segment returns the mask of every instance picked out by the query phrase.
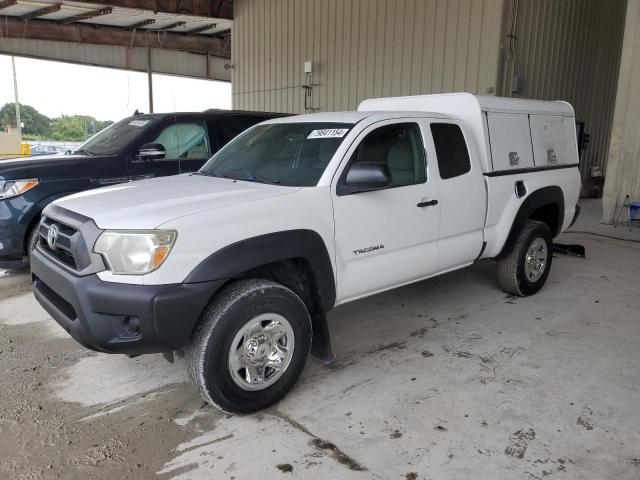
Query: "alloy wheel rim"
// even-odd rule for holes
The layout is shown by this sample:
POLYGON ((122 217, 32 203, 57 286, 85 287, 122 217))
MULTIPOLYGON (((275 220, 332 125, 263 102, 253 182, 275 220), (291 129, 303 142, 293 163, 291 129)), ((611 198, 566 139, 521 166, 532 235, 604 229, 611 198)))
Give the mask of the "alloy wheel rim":
POLYGON ((547 244, 541 237, 537 237, 532 242, 526 252, 524 265, 525 275, 528 281, 533 283, 539 280, 545 272, 548 258, 547 244))
POLYGON ((272 313, 265 313, 252 318, 241 327, 232 342, 228 357, 228 366, 231 377, 235 384, 243 390, 252 391, 263 390, 274 384, 286 371, 291 361, 295 345, 294 332, 288 320, 280 314, 272 313))

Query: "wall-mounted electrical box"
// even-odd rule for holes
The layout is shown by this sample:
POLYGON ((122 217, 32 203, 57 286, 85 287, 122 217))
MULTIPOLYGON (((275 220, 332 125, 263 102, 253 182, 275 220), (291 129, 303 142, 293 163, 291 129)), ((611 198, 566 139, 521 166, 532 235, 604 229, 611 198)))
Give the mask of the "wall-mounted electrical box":
POLYGON ((523 93, 524 83, 524 79, 520 76, 514 76, 512 77, 511 86, 511 93, 513 94, 517 94, 519 95, 523 93))

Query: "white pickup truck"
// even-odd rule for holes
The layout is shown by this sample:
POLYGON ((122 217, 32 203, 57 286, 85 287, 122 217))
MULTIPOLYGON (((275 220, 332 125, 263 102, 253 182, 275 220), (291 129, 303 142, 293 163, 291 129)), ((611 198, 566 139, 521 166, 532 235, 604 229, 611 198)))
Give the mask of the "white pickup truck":
POLYGON ((197 173, 141 181, 75 194, 47 206, 40 224, 40 241, 31 261, 34 294, 43 307, 82 345, 101 352, 131 354, 184 352, 190 377, 206 401, 228 412, 249 412, 264 408, 285 395, 299 378, 310 352, 326 361, 332 356, 325 314, 334 306, 451 271, 485 258, 497 260, 498 284, 511 295, 531 295, 543 287, 552 263, 552 239, 575 220, 580 184, 573 109, 567 103, 477 97, 467 93, 365 100, 356 112, 321 113, 268 120, 248 130, 223 148, 197 173))

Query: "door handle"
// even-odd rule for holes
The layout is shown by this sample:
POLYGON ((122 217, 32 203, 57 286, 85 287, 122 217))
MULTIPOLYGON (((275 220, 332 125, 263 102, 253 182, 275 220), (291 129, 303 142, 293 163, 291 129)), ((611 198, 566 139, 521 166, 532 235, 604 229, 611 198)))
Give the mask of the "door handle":
POLYGON ((417 207, 423 208, 424 207, 433 206, 438 204, 438 200, 431 200, 427 201, 418 202, 417 207))

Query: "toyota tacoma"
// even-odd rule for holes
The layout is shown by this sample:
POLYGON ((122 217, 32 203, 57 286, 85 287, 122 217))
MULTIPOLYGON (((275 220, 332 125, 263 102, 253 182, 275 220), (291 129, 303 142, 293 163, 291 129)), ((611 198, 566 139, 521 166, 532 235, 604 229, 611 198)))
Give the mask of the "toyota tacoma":
POLYGON ((326 314, 335 306, 471 265, 481 259, 496 259, 498 283, 509 295, 533 295, 544 285, 552 264, 552 239, 569 226, 576 215, 580 184, 573 108, 565 103, 450 94, 365 100, 354 112, 321 113, 272 119, 251 128, 225 146, 196 173, 139 181, 76 194, 46 206, 39 227, 39 243, 31 258, 34 294, 40 303, 79 343, 98 352, 130 354, 184 352, 189 376, 205 400, 225 411, 241 413, 259 410, 282 398, 298 380, 310 353, 328 362, 332 356, 326 314))

